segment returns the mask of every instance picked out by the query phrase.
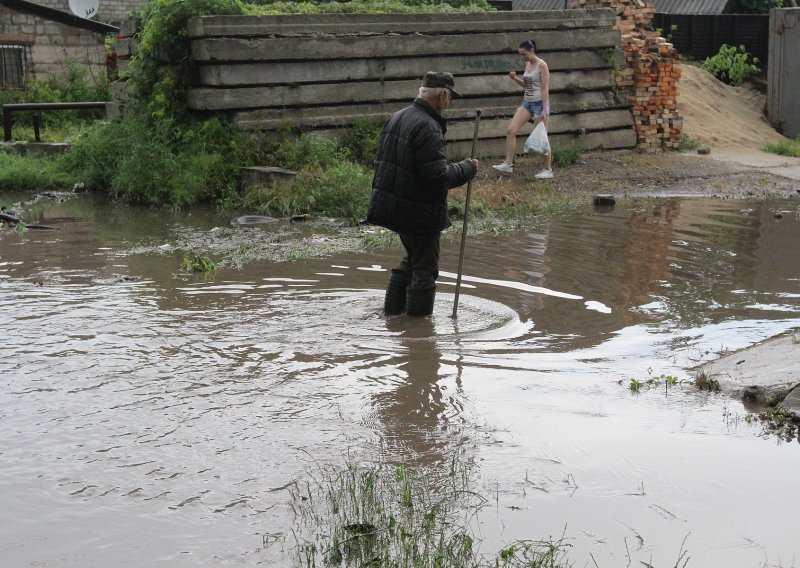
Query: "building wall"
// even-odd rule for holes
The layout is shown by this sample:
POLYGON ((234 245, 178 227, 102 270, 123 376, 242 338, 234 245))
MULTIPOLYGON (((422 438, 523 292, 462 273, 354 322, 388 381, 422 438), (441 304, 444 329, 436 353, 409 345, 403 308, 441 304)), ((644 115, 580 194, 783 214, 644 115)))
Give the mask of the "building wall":
POLYGON ((773 125, 784 135, 791 138, 800 136, 800 78, 800 59, 797 55, 800 51, 800 8, 775 8, 770 13, 770 40, 767 106, 769 118, 773 125))
MULTIPOLYGON (((481 109, 479 156, 503 155, 507 125, 522 97, 522 89, 508 77, 509 70, 524 71, 517 49, 521 41, 536 37, 538 53, 551 67, 551 143, 564 147, 580 136, 584 149, 633 148, 636 142, 629 102, 616 96, 613 71, 620 39, 613 10, 572 10, 545 12, 505 12, 470 14, 381 14, 253 16, 215 16, 194 18, 188 23, 193 57, 199 67, 200 86, 189 90, 189 105, 197 110, 229 112, 238 126, 246 130, 280 130, 288 126, 325 135, 364 119, 382 122, 392 113, 408 105, 417 94, 423 76, 428 70, 450 71, 456 76, 456 87, 466 98, 453 100, 448 113, 448 150, 453 158, 470 154, 476 109, 481 109)), ((520 132, 518 151, 532 127, 529 123, 520 132)))
MULTIPOLYGON (((99 0, 98 11, 97 15, 93 16, 91 19, 117 25, 131 12, 138 11, 148 0, 99 0)), ((68 0, 30 0, 38 4, 71 13, 68 0)))
POLYGON ((44 80, 63 77, 66 71, 66 63, 71 62, 87 70, 90 79, 100 80, 106 78, 106 53, 103 34, 69 26, 31 14, 14 11, 0 4, 0 46, 24 46, 25 55, 26 79, 44 80))

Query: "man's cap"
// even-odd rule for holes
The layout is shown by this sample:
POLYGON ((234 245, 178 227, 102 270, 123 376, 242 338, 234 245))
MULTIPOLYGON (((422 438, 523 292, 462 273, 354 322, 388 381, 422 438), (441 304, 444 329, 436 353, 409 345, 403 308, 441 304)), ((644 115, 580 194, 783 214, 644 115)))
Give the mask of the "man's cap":
POLYGON ((462 98, 462 95, 454 89, 454 77, 451 73, 445 72, 440 72, 428 71, 423 78, 423 87, 434 88, 446 88, 456 97, 462 98))

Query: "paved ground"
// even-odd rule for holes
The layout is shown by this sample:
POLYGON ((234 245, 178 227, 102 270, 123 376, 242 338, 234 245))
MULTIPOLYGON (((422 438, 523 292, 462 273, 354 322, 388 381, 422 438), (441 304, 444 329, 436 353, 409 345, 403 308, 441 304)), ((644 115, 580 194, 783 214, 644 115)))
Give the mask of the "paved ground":
POLYGON ((751 151, 717 149, 709 156, 696 156, 701 159, 720 161, 739 165, 754 169, 758 171, 772 174, 794 180, 800 180, 800 158, 789 157, 757 151, 751 151))

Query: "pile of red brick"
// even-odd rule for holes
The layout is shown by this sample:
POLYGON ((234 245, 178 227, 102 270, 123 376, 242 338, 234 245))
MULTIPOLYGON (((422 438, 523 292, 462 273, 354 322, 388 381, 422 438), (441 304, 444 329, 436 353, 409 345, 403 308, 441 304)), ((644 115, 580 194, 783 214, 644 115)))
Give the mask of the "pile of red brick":
POLYGON ((677 111, 677 84, 681 74, 678 64, 680 57, 672 45, 657 32, 650 30, 655 10, 653 3, 643 0, 573 0, 570 7, 577 9, 613 8, 617 15, 617 26, 622 36, 622 47, 627 67, 620 69, 617 75, 617 88, 628 94, 637 134, 637 148, 645 151, 677 147, 681 135, 682 120, 677 111))

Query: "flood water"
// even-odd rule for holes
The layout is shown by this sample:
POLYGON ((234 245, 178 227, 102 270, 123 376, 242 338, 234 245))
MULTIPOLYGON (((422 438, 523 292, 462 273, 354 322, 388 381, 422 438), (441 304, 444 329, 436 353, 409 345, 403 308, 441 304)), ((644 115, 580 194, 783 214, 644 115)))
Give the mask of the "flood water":
POLYGON ((37 219, 60 230, 0 234, 0 558, 1 566, 287 566, 288 543, 279 542, 290 526, 287 484, 307 477, 320 463, 389 462, 440 472, 459 451, 473 462, 491 504, 479 515, 478 535, 488 553, 513 540, 564 536, 575 566, 674 566, 684 545, 692 566, 796 566, 800 561, 797 515, 800 510, 800 445, 767 434, 738 401, 684 384, 630 392, 629 381, 664 374, 691 380, 690 367, 800 325, 800 214, 795 201, 754 202, 689 199, 622 201, 612 211, 593 211, 554 221, 541 231, 468 240, 458 319, 450 318, 459 243, 444 244, 436 308, 432 320, 384 319, 380 313, 387 272, 399 258, 397 249, 285 263, 258 262, 205 277, 180 272, 181 253, 131 253, 140 246, 164 244, 187 227, 206 229, 227 224, 228 218, 153 212, 102 205, 80 195, 64 203, 41 205, 37 219))

